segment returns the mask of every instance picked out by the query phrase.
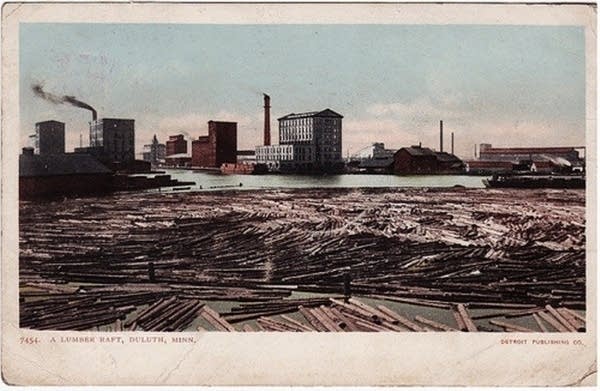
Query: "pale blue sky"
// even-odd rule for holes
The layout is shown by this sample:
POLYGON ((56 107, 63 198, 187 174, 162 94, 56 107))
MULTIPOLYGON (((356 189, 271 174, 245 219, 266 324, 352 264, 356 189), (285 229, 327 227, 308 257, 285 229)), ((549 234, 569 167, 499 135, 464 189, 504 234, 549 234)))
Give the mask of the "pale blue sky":
MULTIPOLYGON (((51 119, 67 122, 67 150, 79 144, 79 134, 83 132, 85 143, 90 112, 67 106, 56 106, 35 97, 31 91, 32 83, 41 82, 49 92, 73 95, 95 107, 101 117, 123 117, 136 119, 136 153, 156 133, 163 141, 168 134, 184 131, 195 138, 207 132, 205 123, 210 119, 239 121, 239 147, 251 148, 262 140, 262 90, 272 95, 272 118, 289 113, 330 108, 344 115, 344 150, 354 151, 371 142, 384 141, 390 148, 419 143, 438 148, 438 121, 443 118, 448 133, 455 131, 457 153, 465 158, 472 155, 473 143, 490 142, 496 145, 584 145, 585 107, 585 75, 584 32, 582 27, 517 26, 351 25, 179 25, 157 24, 21 24, 20 29, 20 76, 22 143, 32 131, 35 122, 51 119)), ((271 128, 278 129, 274 119, 271 128)))

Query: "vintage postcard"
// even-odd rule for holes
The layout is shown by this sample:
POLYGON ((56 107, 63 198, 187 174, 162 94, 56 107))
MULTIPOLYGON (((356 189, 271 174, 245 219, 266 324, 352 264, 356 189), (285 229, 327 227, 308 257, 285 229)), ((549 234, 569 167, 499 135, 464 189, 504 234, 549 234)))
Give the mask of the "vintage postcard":
POLYGON ((433 385, 557 386, 596 384, 596 7, 591 4, 314 4, 6 3, 2 13, 2 374, 9 385, 433 385))

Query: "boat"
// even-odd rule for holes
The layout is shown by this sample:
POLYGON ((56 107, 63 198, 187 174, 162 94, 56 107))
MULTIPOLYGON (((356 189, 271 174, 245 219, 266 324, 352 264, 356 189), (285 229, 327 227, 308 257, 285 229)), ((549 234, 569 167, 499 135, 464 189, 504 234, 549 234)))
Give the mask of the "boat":
POLYGON ((585 175, 580 174, 576 175, 519 175, 511 174, 501 175, 495 174, 489 179, 484 179, 482 180, 485 186, 489 188, 513 188, 536 189, 541 188, 564 189, 585 189, 585 175))

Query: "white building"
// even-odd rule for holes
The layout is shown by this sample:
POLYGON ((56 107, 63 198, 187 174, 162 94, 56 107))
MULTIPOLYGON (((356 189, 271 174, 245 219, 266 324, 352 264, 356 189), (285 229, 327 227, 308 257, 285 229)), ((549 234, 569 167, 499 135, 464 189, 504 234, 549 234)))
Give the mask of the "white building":
POLYGON ((377 159, 392 158, 397 149, 386 149, 384 143, 376 142, 358 151, 352 155, 350 160, 356 161, 360 161, 373 159, 377 159))
POLYGON ((266 164, 270 170, 298 172, 315 171, 333 171, 343 167, 342 154, 342 120, 343 116, 329 109, 318 112, 310 112, 297 114, 293 113, 279 118, 279 145, 263 146, 256 147, 256 158, 258 163, 266 164))

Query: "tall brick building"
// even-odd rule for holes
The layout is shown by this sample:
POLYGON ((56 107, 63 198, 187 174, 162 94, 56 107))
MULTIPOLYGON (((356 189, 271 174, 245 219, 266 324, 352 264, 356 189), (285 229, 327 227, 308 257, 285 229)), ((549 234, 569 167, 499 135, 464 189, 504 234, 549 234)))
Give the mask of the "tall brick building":
POLYGON ((219 167, 224 163, 237 163, 237 122, 208 121, 208 136, 201 136, 196 140, 192 140, 192 166, 197 167, 219 167))
POLYGON ((166 143, 166 156, 177 154, 187 154, 187 140, 184 139, 184 135, 180 134, 179 135, 169 136, 169 140, 166 143))

